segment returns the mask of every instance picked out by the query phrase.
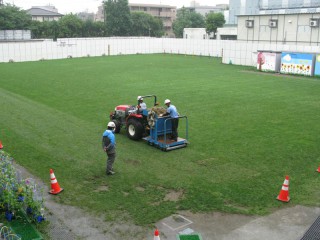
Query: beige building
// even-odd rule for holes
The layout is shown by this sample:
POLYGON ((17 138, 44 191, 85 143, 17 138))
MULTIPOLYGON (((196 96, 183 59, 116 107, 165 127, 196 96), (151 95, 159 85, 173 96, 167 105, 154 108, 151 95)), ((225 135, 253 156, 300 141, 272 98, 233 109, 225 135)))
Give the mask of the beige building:
POLYGON ((238 20, 238 24, 237 39, 240 41, 244 41, 276 43, 291 44, 315 46, 320 46, 320 12, 316 13, 283 14, 245 15, 237 16, 238 20))
POLYGON ((174 37, 173 28, 172 29, 173 22, 176 18, 176 7, 174 6, 165 5, 145 4, 129 4, 130 11, 133 12, 144 12, 153 16, 156 17, 160 18, 163 22, 164 26, 165 34, 166 35, 170 37, 174 37))
POLYGON ((32 16, 32 20, 43 22, 44 21, 53 21, 53 20, 57 21, 65 15, 58 13, 58 10, 53 6, 36 6, 29 9, 26 12, 32 16))
MULTIPOLYGON (((160 18, 163 22, 165 33, 168 36, 172 37, 174 36, 172 26, 173 22, 176 18, 176 10, 177 10, 175 6, 164 5, 146 4, 137 4, 129 3, 129 7, 131 12, 144 12, 153 16, 156 17, 160 18)), ((103 6, 100 6, 96 15, 95 20, 96 21, 104 21, 104 15, 103 6)))

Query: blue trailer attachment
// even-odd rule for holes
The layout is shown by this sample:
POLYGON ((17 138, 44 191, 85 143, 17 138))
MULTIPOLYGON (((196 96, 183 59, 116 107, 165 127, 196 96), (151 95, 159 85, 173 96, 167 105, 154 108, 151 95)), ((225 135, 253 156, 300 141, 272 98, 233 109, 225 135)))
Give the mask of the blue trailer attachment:
POLYGON ((176 149, 186 147, 188 143, 189 145, 188 138, 188 120, 187 116, 181 116, 179 117, 179 121, 183 120, 182 119, 186 121, 186 130, 185 135, 186 139, 179 137, 178 137, 177 141, 171 141, 170 137, 172 133, 172 119, 174 119, 169 117, 170 116, 158 117, 156 114, 154 121, 154 126, 150 128, 150 135, 144 138, 143 139, 148 142, 148 144, 155 146, 164 151, 168 151, 176 149))

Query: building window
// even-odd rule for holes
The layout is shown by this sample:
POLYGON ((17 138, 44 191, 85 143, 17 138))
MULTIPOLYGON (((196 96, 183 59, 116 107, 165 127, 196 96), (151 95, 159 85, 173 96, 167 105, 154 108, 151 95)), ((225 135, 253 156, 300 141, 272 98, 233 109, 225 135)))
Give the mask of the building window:
POLYGON ((298 26, 298 32, 301 33, 310 33, 311 27, 310 26, 302 25, 300 26, 298 26))

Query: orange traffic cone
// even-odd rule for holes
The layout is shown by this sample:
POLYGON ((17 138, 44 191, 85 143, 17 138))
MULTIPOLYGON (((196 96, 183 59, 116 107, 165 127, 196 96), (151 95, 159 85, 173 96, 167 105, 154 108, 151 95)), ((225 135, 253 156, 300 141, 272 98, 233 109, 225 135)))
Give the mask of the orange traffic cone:
POLYGON ((51 190, 49 192, 50 194, 54 194, 55 195, 61 192, 62 190, 63 192, 63 188, 60 188, 60 187, 56 178, 55 177, 54 173, 52 169, 50 169, 51 186, 51 190))
POLYGON ((157 228, 154 233, 154 240, 160 240, 159 232, 157 228))
POLYGON ((282 188, 277 198, 277 200, 285 202, 289 202, 290 201, 289 192, 289 176, 286 176, 286 177, 282 186, 282 188))
POLYGON ((316 171, 320 173, 320 164, 318 168, 316 171))
POLYGON ((0 143, 0 150, 4 148, 3 147, 1 140, 0 143))

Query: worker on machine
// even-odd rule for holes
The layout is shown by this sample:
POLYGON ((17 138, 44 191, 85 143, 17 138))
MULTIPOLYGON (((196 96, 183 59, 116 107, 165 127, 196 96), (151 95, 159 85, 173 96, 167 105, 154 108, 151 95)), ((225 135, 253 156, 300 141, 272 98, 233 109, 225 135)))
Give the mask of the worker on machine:
POLYGON ((170 116, 172 119, 172 134, 170 138, 170 140, 175 141, 177 141, 178 135, 178 131, 179 118, 179 114, 175 106, 170 103, 172 102, 168 99, 167 98, 164 102, 164 103, 167 107, 167 110, 165 114, 161 114, 160 116, 165 116, 170 115, 170 116))
POLYGON ((146 109, 147 109, 147 107, 146 103, 143 102, 143 97, 139 96, 137 98, 138 102, 138 106, 137 107, 139 112, 141 112, 146 109))

